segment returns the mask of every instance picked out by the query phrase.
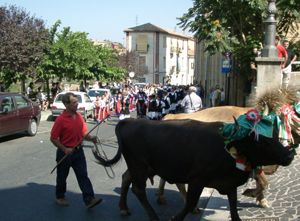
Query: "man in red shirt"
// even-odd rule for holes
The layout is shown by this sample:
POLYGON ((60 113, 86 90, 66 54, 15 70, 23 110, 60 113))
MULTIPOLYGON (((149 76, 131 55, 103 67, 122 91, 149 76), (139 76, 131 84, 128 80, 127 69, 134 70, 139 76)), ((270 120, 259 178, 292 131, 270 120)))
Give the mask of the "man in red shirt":
POLYGON ((281 67, 282 69, 285 68, 288 58, 288 54, 286 48, 281 45, 280 40, 281 40, 279 36, 276 36, 275 39, 275 45, 277 48, 278 54, 278 58, 283 58, 284 56, 284 60, 281 64, 281 67))
POLYGON ((75 173, 79 185, 83 195, 83 200, 87 207, 87 208, 91 208, 100 203, 103 199, 95 199, 92 185, 88 176, 86 160, 83 149, 81 147, 83 139, 95 142, 97 142, 97 138, 88 134, 87 127, 81 114, 77 112, 78 101, 76 97, 73 93, 67 93, 63 96, 62 101, 66 108, 66 109, 56 120, 52 128, 50 140, 57 147, 56 160, 58 162, 67 154, 67 158, 59 164, 57 168, 56 189, 56 204, 63 206, 69 206, 68 202, 65 198, 66 187, 67 185, 66 181, 69 173, 70 167, 72 167, 75 173))

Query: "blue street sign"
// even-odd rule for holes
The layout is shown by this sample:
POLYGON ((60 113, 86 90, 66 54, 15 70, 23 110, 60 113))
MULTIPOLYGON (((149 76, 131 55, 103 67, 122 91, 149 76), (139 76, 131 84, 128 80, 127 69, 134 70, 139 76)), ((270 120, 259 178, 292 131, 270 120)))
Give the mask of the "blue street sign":
POLYGON ((227 57, 228 58, 223 58, 222 61, 222 68, 221 72, 224 74, 230 73, 231 71, 231 60, 227 57))

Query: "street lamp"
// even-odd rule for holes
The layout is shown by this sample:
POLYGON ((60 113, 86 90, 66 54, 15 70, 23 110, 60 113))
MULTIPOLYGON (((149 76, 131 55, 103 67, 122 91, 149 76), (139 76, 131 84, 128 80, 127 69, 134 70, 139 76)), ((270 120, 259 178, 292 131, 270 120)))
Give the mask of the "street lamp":
POLYGON ((268 6, 267 11, 268 15, 266 20, 264 21, 265 25, 265 30, 264 47, 262 50, 262 57, 277 57, 277 49, 275 45, 276 27, 276 23, 275 14, 277 13, 276 4, 276 0, 268 0, 268 6))

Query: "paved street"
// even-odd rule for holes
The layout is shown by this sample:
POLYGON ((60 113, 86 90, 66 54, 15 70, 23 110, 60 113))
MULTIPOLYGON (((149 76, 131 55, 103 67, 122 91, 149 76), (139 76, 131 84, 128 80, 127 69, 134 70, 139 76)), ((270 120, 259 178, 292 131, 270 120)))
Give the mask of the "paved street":
MULTIPOLYGON (((54 200, 55 174, 50 175, 50 172, 55 165, 55 149, 49 140, 49 133, 52 126, 53 122, 49 121, 42 121, 38 133, 35 137, 29 137, 21 135, 4 138, 0 139, 0 215, 0 221, 56 221, 65 220, 80 221, 87 220, 92 221, 96 220, 111 221, 139 221, 148 220, 147 216, 134 195, 130 191, 128 197, 128 203, 132 213, 130 217, 121 217, 119 211, 118 207, 121 179, 121 174, 127 169, 123 158, 113 169, 115 173, 115 178, 111 179, 107 176, 103 167, 93 162, 94 158, 90 150, 85 147, 89 175, 93 184, 96 196, 104 199, 103 203, 96 207, 90 210, 86 209, 83 203, 81 193, 72 169, 68 178, 68 191, 66 196, 70 202, 70 206, 66 208, 61 208, 56 205, 54 200)), ((169 220, 183 205, 183 201, 174 186, 167 184, 165 193, 168 201, 168 205, 157 205, 155 195, 158 184, 158 179, 156 177, 154 187, 149 182, 147 192, 150 202, 153 206, 162 220, 169 220)), ((104 143, 103 147, 109 157, 115 154, 116 143, 114 135, 114 126, 118 120, 114 118, 101 126, 99 133, 101 138, 104 143)), ((186 220, 196 221, 200 219, 200 215, 189 215, 186 220)), ((206 197, 199 202, 199 207, 207 202, 206 197)), ((94 124, 88 122, 90 129, 94 124)))
MULTIPOLYGON (((1 176, 0 187, 0 221, 42 221, 65 220, 79 221, 86 220, 125 221, 137 221, 148 220, 146 215, 135 196, 129 191, 128 203, 133 215, 129 217, 121 217, 119 213, 118 204, 121 180, 121 174, 127 169, 123 159, 113 169, 115 173, 115 178, 110 180, 103 167, 93 162, 93 157, 89 149, 85 148, 89 174, 95 190, 96 196, 104 199, 103 203, 91 210, 86 210, 82 201, 81 193, 72 170, 68 179, 68 189, 67 196, 71 205, 66 208, 58 207, 54 201, 55 173, 50 176, 50 172, 55 165, 55 149, 49 140, 49 134, 53 121, 45 121, 45 116, 39 128, 39 133, 34 137, 19 135, 0 139, 0 172, 1 176)), ((299 155, 291 165, 285 168, 280 167, 276 174, 269 176, 270 186, 266 194, 267 198, 271 204, 271 208, 263 209, 256 206, 254 199, 241 196, 241 192, 247 188, 253 186, 253 182, 249 182, 247 187, 242 185, 239 190, 239 215, 246 220, 250 218, 279 218, 266 220, 295 221, 300 220, 300 186, 299 155)), ((219 195, 215 190, 210 198, 211 192, 206 191, 197 205, 202 208, 206 206, 205 212, 197 215, 189 214, 185 221, 222 221, 230 220, 227 198, 219 195)), ((149 182, 147 192, 151 204, 157 212, 161 220, 169 220, 183 205, 182 199, 173 185, 167 184, 166 189, 167 205, 160 205, 156 204, 155 192, 158 185, 158 178, 156 177, 154 187, 149 182)), ((117 144, 114 134, 114 127, 117 122, 117 118, 113 118, 99 128, 99 134, 105 151, 110 158, 115 153, 117 144)), ((93 126, 93 122, 88 122, 89 128, 93 126)))

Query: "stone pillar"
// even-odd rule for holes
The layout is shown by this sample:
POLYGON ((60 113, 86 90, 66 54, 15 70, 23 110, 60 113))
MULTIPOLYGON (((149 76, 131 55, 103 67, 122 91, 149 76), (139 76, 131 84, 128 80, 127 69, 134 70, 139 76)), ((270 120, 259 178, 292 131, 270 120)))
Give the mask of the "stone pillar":
POLYGON ((257 76, 256 93, 256 97, 258 97, 264 93, 265 91, 281 87, 282 81, 282 73, 280 65, 282 59, 269 57, 258 57, 257 59, 256 57, 257 67, 257 76))

